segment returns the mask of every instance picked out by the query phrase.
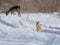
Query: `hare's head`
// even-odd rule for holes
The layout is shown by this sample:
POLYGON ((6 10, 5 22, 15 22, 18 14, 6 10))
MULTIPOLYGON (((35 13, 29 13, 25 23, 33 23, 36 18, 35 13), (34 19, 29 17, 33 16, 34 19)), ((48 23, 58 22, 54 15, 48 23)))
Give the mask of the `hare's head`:
POLYGON ((39 21, 37 21, 36 24, 37 26, 39 23, 39 21))

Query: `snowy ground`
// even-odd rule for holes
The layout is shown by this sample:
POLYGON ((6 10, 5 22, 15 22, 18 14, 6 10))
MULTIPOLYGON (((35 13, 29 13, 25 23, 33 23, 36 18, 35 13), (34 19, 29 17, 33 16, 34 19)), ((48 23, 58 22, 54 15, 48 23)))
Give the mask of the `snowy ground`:
POLYGON ((59 16, 56 15, 58 14, 44 13, 30 13, 32 14, 22 13, 21 16, 20 18, 17 14, 15 14, 11 15, 10 13, 7 17, 4 13, 0 13, 0 45, 60 45, 60 20, 59 16), (36 21, 39 21, 42 28, 42 32, 37 32, 36 29, 35 24, 36 26, 36 21))

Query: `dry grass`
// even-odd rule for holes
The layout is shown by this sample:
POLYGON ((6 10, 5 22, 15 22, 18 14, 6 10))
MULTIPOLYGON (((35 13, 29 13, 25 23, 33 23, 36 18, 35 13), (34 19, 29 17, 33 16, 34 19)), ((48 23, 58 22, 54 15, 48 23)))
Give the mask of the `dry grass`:
POLYGON ((3 12, 7 11, 9 8, 15 5, 20 5, 21 7, 21 12, 29 12, 27 13, 36 12, 60 12, 60 0, 0 0, 0 10, 3 10, 3 12))

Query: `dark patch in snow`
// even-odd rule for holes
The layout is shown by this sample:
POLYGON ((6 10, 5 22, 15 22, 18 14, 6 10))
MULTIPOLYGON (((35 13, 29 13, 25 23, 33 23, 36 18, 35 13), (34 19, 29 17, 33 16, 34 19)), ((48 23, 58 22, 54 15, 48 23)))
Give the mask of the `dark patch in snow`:
POLYGON ((0 29, 0 39, 5 37, 7 34, 7 33, 0 29))
POLYGON ((49 26, 49 28, 54 29, 60 29, 60 27, 53 27, 49 26))
POLYGON ((8 23, 4 21, 0 18, 0 22, 4 24, 5 25, 15 28, 19 28, 17 27, 12 24, 8 23))
POLYGON ((52 45, 52 44, 55 40, 56 36, 54 37, 51 39, 50 37, 49 41, 48 39, 46 45, 52 45))
POLYGON ((60 31, 56 31, 50 30, 44 30, 41 32, 51 33, 55 34, 59 34, 60 36, 60 31))

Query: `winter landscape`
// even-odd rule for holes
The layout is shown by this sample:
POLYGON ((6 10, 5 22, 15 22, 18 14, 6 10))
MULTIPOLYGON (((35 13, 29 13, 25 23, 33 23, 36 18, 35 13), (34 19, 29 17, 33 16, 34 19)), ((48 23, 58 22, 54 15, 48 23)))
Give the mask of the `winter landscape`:
POLYGON ((60 16, 56 13, 21 13, 21 17, 19 17, 17 13, 11 14, 13 15, 9 14, 7 17, 5 14, 6 13, 0 13, 0 45, 60 45, 60 16), (40 21, 39 22, 42 28, 42 32, 38 32, 36 31, 36 27, 35 24, 36 26, 36 21, 40 21))

